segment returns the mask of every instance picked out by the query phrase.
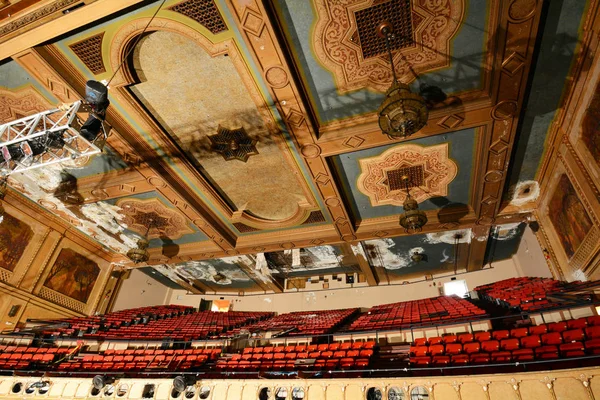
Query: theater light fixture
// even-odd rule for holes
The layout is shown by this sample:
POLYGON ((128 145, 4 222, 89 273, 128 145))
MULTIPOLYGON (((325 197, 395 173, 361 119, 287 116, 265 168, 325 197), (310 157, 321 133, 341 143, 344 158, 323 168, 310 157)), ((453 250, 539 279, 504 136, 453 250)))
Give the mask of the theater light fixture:
POLYGON ((112 384, 115 380, 113 377, 109 377, 104 375, 97 375, 93 377, 92 384, 95 389, 99 391, 103 389, 106 385, 112 384))
POLYGON ((405 175, 400 177, 406 188, 407 196, 403 204, 404 213, 400 216, 400 225, 405 229, 407 233, 413 233, 420 232, 428 220, 426 215, 423 211, 419 210, 417 201, 410 196, 410 191, 409 186, 410 180, 408 176, 405 175))
POLYGON ((137 241, 137 247, 129 250, 126 254, 128 258, 136 264, 148 261, 150 255, 148 251, 149 243, 148 235, 150 230, 153 225, 153 221, 150 219, 147 226, 147 230, 144 236, 137 241))
POLYGON ((394 37, 393 26, 388 22, 382 22, 377 29, 379 36, 386 40, 386 46, 391 66, 393 79, 391 87, 387 90, 384 100, 378 109, 379 125, 383 133, 395 138, 406 137, 417 132, 426 125, 428 118, 428 109, 425 99, 419 94, 412 93, 408 85, 398 81, 395 70, 390 42, 394 37))

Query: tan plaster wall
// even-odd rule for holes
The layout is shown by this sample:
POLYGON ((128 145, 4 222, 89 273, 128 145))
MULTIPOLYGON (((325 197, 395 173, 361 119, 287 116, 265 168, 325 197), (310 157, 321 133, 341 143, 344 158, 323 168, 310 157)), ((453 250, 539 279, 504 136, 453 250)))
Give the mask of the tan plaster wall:
POLYGON ((522 276, 543 277, 552 278, 552 274, 545 259, 537 238, 531 229, 527 226, 522 238, 517 252, 513 257, 515 263, 520 275, 522 276))
POLYGON ((125 309, 166 304, 171 296, 171 289, 140 271, 133 269, 128 278, 124 279, 121 286, 115 302, 111 311, 117 311, 125 309))

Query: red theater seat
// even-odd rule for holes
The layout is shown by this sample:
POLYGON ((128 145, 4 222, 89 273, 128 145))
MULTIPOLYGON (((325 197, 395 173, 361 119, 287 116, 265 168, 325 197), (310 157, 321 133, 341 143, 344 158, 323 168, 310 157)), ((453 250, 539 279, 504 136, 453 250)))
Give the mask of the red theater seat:
POLYGON ((534 354, 532 349, 518 349, 520 350, 516 350, 512 351, 512 357, 514 361, 530 361, 534 359, 534 354))
POLYGON ((429 352, 431 356, 435 356, 444 354, 444 346, 440 344, 436 345, 433 345, 429 346, 429 352))
POLYGON ((444 337, 443 335, 443 340, 444 344, 451 344, 456 343, 458 339, 457 335, 445 335, 444 337))
POLYGON ((586 319, 588 326, 600 326, 600 315, 595 315, 597 316, 591 316, 586 319))
POLYGON ((529 327, 529 334, 532 335, 541 335, 547 333, 547 326, 544 324, 540 325, 534 326, 529 327))
POLYGON ((489 340, 481 343, 481 349, 482 351, 491 353, 492 352, 497 352, 499 349, 499 342, 496 340, 489 340))
POLYGON ((592 339, 584 342, 585 346, 585 347, 588 353, 591 354, 596 355, 600 354, 600 339, 592 339))
POLYGON ((511 353, 508 351, 498 351, 500 352, 495 352, 491 353, 491 358, 492 362, 504 363, 512 361, 511 360, 511 353))
POLYGON ((471 363, 476 364, 486 364, 490 362, 490 358, 489 354, 485 353, 475 353, 470 355, 470 359, 471 363))
POLYGON ((450 343, 452 344, 447 344, 445 348, 445 353, 451 355, 456 355, 462 353, 462 345, 458 343, 450 343))
POLYGON ((474 340, 474 335, 470 333, 464 333, 458 335, 458 341, 464 345, 466 343, 473 342, 474 340))
POLYGON ((475 334, 474 332, 474 337, 475 341, 483 342, 491 339, 491 334, 488 332, 476 332, 475 334))
POLYGON ((541 335, 541 340, 543 345, 556 345, 561 344, 563 343, 562 338, 559 332, 552 332, 545 334, 541 335))
POLYGON ((568 330, 579 329, 583 329, 587 327, 587 320, 584 318, 580 318, 578 319, 573 319, 566 321, 567 325, 568 330))
POLYGON ((418 367, 425 367, 429 366, 431 362, 431 358, 429 357, 410 357, 410 362, 413 366, 418 367))
POLYGON ((600 338, 600 326, 591 326, 586 328, 585 329, 585 334, 588 339, 591 339, 600 338))
POLYGON ((464 352, 468 354, 474 354, 479 352, 481 347, 480 343, 478 342, 470 342, 472 343, 468 343, 464 344, 463 349, 464 352))
POLYGON ((536 358, 541 359, 557 359, 558 357, 558 349, 556 345, 551 345, 547 346, 542 346, 535 349, 534 348, 536 358))
POLYGON ((572 329, 574 330, 569 330, 562 332, 563 341, 566 343, 575 342, 579 342, 584 340, 584 333, 582 329, 572 329))
POLYGON ((567 357, 581 357, 585 355, 585 349, 583 343, 579 342, 568 343, 562 344, 558 347, 562 356, 567 357))
POLYGON ((515 338, 510 338, 512 339, 505 339, 500 341, 500 348, 505 351, 511 351, 519 349, 519 340, 515 338))
POLYGON ((559 332, 559 333, 567 330, 567 326, 566 322, 562 321, 560 322, 551 323, 547 324, 549 333, 550 332, 559 332))
POLYGON ((444 367, 449 365, 450 363, 450 356, 440 355, 432 357, 432 365, 436 367, 444 367))
POLYGON ((519 339, 528 335, 528 328, 515 328, 510 331, 510 336, 513 338, 517 338, 519 339))
POLYGON ((427 356, 429 353, 429 348, 426 346, 412 346, 410 349, 410 353, 416 357, 420 357, 427 356))
POLYGON ((532 336, 528 336, 521 338, 521 347, 526 348, 536 348, 541 346, 541 340, 539 335, 530 335, 532 336))
POLYGON ((414 340, 414 345, 417 346, 426 346, 427 344, 427 338, 418 338, 414 340))
POLYGON ((442 343, 442 337, 432 337, 428 339, 428 342, 430 346, 433 345, 437 345, 442 343))
POLYGON ((469 362, 469 355, 465 354, 458 354, 456 355, 452 355, 451 358, 451 363, 454 365, 467 365, 469 362))
POLYGON ((498 330, 492 332, 492 336, 494 340, 498 340, 499 341, 504 339, 508 339, 510 335, 508 330, 498 330))

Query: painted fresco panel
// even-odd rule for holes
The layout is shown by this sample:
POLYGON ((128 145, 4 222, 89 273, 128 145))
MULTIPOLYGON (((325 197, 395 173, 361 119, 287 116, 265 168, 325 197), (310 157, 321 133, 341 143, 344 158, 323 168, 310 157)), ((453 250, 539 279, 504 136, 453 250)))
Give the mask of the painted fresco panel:
POLYGON ((23 222, 7 213, 6 212, 0 222, 0 267, 13 272, 17 264, 24 252, 26 247, 33 236, 33 232, 31 228, 23 222))
POLYGON ((44 284, 48 288, 79 301, 85 303, 89 297, 100 272, 97 263, 70 249, 62 249, 50 271, 44 284))
POLYGON ((560 178, 557 186, 550 200, 548 208, 549 216, 565 252, 570 259, 575 253, 575 252, 584 239, 587 233, 592 227, 592 222, 567 175, 563 174, 560 178))
POLYGON ((600 168, 600 81, 596 87, 595 92, 589 105, 585 112, 582 124, 582 140, 595 162, 600 168))

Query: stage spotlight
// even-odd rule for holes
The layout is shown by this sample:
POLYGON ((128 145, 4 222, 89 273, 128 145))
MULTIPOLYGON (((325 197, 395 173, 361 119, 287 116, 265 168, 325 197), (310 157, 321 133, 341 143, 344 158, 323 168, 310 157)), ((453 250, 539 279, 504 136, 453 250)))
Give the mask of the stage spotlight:
POLYGON ((85 123, 81 127, 80 132, 81 136, 90 142, 94 141, 102 131, 102 124, 105 118, 107 109, 110 103, 108 99, 108 87, 97 81, 91 80, 86 83, 86 91, 85 102, 90 108, 89 116, 85 123))
POLYGON ((110 377, 102 375, 97 375, 93 377, 93 382, 92 380, 93 387, 99 391, 103 389, 106 385, 112 384, 115 380, 113 377, 110 377))

